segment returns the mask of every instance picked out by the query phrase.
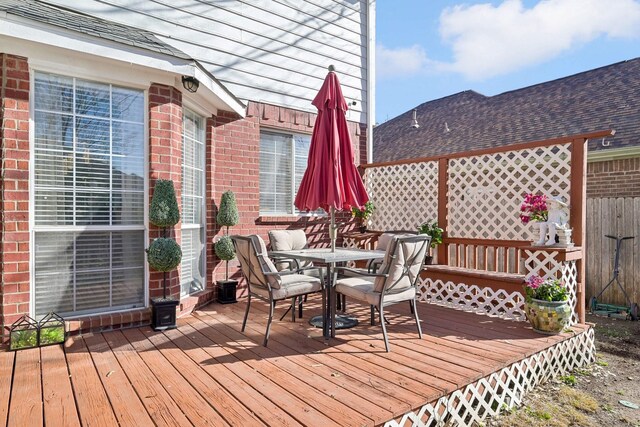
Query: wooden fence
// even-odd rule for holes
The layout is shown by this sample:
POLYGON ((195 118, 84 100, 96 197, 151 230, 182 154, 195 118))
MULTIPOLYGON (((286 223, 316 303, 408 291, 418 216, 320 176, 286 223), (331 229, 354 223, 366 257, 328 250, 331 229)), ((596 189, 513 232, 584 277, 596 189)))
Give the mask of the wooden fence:
MULTIPOLYGON (((592 296, 597 296, 613 277, 616 240, 604 237, 605 235, 622 236, 635 236, 635 239, 622 241, 619 271, 619 279, 632 302, 640 303, 640 197, 634 198, 595 198, 587 200, 586 252, 586 296, 588 302, 592 296)), ((623 294, 619 287, 614 283, 598 298, 598 302, 620 305, 627 305, 623 294)))

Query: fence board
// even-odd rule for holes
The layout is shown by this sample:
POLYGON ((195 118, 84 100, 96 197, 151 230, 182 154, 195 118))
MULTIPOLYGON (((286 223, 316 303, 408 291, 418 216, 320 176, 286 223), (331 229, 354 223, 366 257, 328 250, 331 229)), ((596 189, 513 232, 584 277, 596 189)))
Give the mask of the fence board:
MULTIPOLYGON (((619 278, 628 295, 632 302, 640 302, 640 232, 640 197, 635 198, 595 198, 587 200, 587 261, 586 290, 588 299, 599 294, 613 276, 615 253, 615 240, 606 238, 606 234, 617 236, 635 236, 634 240, 622 242, 619 268, 620 272, 619 278)), ((621 305, 627 305, 623 294, 614 282, 600 298, 599 302, 621 305)))

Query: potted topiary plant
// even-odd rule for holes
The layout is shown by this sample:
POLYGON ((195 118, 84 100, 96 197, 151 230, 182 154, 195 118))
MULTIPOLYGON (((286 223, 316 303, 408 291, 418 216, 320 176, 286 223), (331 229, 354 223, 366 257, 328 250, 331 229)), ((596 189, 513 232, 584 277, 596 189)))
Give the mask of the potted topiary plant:
POLYGON ((225 281, 216 281, 217 293, 217 302, 224 304, 233 303, 237 302, 236 298, 237 280, 229 280, 229 261, 235 258, 235 252, 232 240, 229 235, 229 227, 237 225, 239 221, 239 216, 235 196, 232 191, 227 191, 223 193, 216 220, 219 225, 225 227, 224 235, 215 242, 214 249, 216 256, 226 262, 225 271, 225 281))
POLYGON ((430 247, 425 258, 425 265, 431 265, 433 258, 432 251, 430 251, 443 242, 443 234, 444 230, 438 226, 437 222, 438 221, 434 220, 425 222, 418 227, 419 234, 426 234, 430 236, 431 240, 430 247))
POLYGON ((180 216, 173 181, 160 179, 156 182, 149 213, 149 219, 152 224, 162 228, 164 237, 156 238, 146 250, 148 263, 153 270, 163 272, 163 298, 152 298, 152 326, 154 330, 163 330, 177 327, 176 318, 176 308, 179 301, 167 295, 167 282, 166 278, 167 272, 174 270, 181 262, 182 254, 181 249, 175 240, 167 237, 167 229, 173 226, 179 222, 180 216))
POLYGON ((359 231, 363 233, 367 231, 367 221, 373 213, 375 211, 375 207, 372 201, 367 201, 362 209, 355 207, 352 208, 352 217, 356 218, 358 225, 359 231))

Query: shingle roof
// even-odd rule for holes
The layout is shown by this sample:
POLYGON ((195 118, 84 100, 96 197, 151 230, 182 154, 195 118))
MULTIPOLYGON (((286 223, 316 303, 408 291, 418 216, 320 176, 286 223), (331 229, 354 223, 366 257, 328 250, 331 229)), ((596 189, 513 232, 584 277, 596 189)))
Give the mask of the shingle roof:
POLYGON ((192 59, 189 55, 165 43, 148 31, 120 24, 110 21, 94 17, 61 7, 34 0, 0 0, 0 10, 8 14, 51 25, 91 36, 159 53, 186 60, 192 59))
POLYGON ((612 128, 616 130, 615 136, 606 139, 612 145, 603 148, 601 141, 590 141, 588 150, 601 150, 640 145, 640 57, 552 81, 489 97, 470 91, 466 91, 422 104, 417 107, 417 118, 420 128, 411 128, 412 110, 373 128, 373 161, 378 162, 434 156, 557 137, 612 128))

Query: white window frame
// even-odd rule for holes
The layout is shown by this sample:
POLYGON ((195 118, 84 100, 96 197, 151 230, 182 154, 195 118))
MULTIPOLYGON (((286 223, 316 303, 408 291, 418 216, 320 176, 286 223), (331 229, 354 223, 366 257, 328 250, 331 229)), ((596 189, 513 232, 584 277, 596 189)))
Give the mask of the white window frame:
MULTIPOLYGON (((29 110, 29 135, 30 157, 29 180, 29 209, 30 281, 29 315, 35 318, 36 282, 35 267, 36 263, 35 254, 35 238, 36 232, 61 232, 106 231, 143 231, 143 243, 146 248, 149 242, 149 224, 148 220, 149 198, 149 116, 148 111, 149 99, 148 86, 144 87, 138 82, 130 84, 119 80, 101 78, 97 80, 90 70, 78 69, 72 69, 72 73, 61 71, 57 64, 45 64, 33 60, 29 67, 30 83, 29 110), (143 226, 124 225, 92 226, 37 226, 35 222, 35 76, 37 72, 72 78, 74 82, 78 79, 140 90, 143 94, 143 156, 145 160, 143 166, 144 195, 143 212, 143 226)), ((149 273, 148 262, 143 262, 143 301, 141 307, 93 311, 80 311, 71 318, 79 318, 125 312, 149 307, 149 273)))
MULTIPOLYGON (((191 103, 187 102, 183 102, 183 117, 186 112, 201 119, 203 124, 203 138, 202 143, 203 145, 202 168, 203 173, 202 178, 202 184, 201 219, 202 223, 200 225, 192 224, 185 225, 184 223, 181 223, 181 230, 191 230, 200 228, 204 234, 203 245, 202 265, 203 277, 203 289, 188 293, 183 293, 183 285, 182 270, 180 270, 180 298, 185 298, 198 293, 206 289, 207 273, 206 267, 207 263, 207 209, 206 211, 207 177, 206 169, 207 161, 207 115, 201 113, 201 110, 196 107, 191 103)), ((181 175, 184 167, 184 163, 182 159, 184 159, 184 127, 183 129, 182 141, 183 156, 181 160, 181 175)), ((184 178, 183 174, 181 177, 181 185, 184 178)))

